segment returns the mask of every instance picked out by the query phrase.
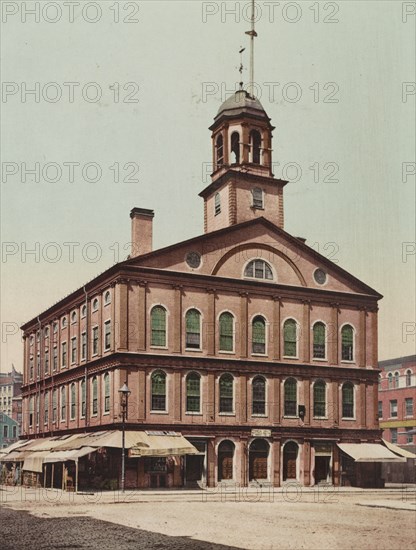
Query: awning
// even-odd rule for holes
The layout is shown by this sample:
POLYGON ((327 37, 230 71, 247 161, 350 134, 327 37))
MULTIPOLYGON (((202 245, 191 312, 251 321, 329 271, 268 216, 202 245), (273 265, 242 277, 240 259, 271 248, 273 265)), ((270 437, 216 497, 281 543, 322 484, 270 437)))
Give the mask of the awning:
POLYGON ((410 452, 398 446, 383 439, 382 438, 383 443, 388 449, 397 454, 400 456, 407 458, 411 458, 415 459, 416 458, 416 454, 410 452))
POLYGON ((345 453, 354 459, 355 462, 406 462, 405 458, 397 456, 381 444, 373 443, 337 443, 338 447, 345 453))
POLYGON ((45 456, 50 453, 47 451, 40 451, 38 452, 34 452, 29 454, 24 460, 22 468, 24 471, 28 471, 41 473, 43 468, 43 463, 45 456))
POLYGON ((45 463, 64 462, 69 460, 76 461, 80 458, 89 454, 97 451, 99 448, 87 447, 83 447, 80 449, 63 451, 59 451, 53 452, 47 454, 43 461, 45 463))
POLYGON ((136 432, 136 443, 129 448, 129 457, 137 457, 146 456, 150 457, 171 456, 176 456, 192 454, 198 454, 199 452, 186 438, 181 435, 150 435, 145 432, 136 432))

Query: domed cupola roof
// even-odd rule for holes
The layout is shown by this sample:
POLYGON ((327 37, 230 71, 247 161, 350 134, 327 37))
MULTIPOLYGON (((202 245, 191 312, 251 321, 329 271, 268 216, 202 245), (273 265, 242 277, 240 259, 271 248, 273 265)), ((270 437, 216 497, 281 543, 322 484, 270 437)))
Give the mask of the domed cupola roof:
POLYGON ((258 99, 252 96, 245 90, 239 90, 227 99, 220 107, 214 121, 214 128, 218 123, 219 121, 225 118, 239 118, 247 116, 247 117, 261 119, 265 120, 269 122, 270 120, 262 105, 258 99))

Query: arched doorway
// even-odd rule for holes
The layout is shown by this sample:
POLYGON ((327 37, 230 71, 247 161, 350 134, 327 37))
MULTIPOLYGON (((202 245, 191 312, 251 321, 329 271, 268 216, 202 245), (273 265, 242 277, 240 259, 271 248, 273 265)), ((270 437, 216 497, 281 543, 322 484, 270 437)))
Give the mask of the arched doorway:
POLYGON ((249 481, 256 480, 268 480, 268 468, 269 444, 265 439, 254 439, 250 445, 249 450, 249 481))
POLYGON ((233 462, 235 447, 234 443, 230 441, 226 440, 220 443, 218 449, 218 481, 229 480, 233 480, 233 462))
POLYGON ((299 448, 295 442, 289 442, 285 444, 283 452, 283 481, 287 480, 296 479, 296 466, 299 448))

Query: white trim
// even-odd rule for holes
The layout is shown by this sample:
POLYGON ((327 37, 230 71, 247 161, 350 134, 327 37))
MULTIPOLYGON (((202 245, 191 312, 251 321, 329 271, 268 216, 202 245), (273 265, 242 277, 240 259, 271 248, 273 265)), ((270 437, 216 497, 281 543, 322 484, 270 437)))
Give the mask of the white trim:
POLYGON ((190 415, 198 415, 202 416, 203 414, 202 402, 203 398, 203 378, 200 372, 196 370, 189 370, 183 377, 183 394, 185 397, 184 402, 184 406, 185 414, 190 415), (199 407, 199 411, 188 411, 187 408, 187 379, 191 374, 195 374, 199 376, 200 383, 199 400, 200 398, 199 407))
POLYGON ((314 283, 318 288, 327 286, 327 285, 329 281, 329 274, 324 268, 320 267, 315 267, 315 269, 313 269, 312 276, 313 281, 314 283), (315 278, 315 274, 318 270, 322 271, 325 273, 326 277, 326 279, 324 283, 318 283, 315 278))
POLYGON ((183 335, 184 339, 185 351, 195 352, 199 352, 203 351, 202 345, 203 339, 202 328, 203 330, 203 320, 204 316, 202 310, 195 306, 191 306, 184 310, 183 317, 183 327, 184 333, 183 335), (190 348, 186 347, 186 333, 187 335, 186 326, 186 317, 187 313, 192 310, 196 310, 199 314, 199 348, 190 348))
POLYGON ((268 261, 261 257, 256 256, 251 258, 247 260, 243 266, 242 275, 243 280, 247 280, 251 281, 252 280, 264 282, 269 283, 276 284, 278 283, 277 274, 274 266, 268 261), (254 276, 252 277, 246 276, 245 273, 247 267, 250 263, 256 261, 261 261, 268 265, 271 269, 273 278, 271 280, 266 278, 258 278, 254 276))
POLYGON ((232 354, 236 353, 235 349, 236 337, 236 316, 230 309, 225 309, 221 311, 217 314, 216 324, 217 323, 218 330, 215 335, 215 339, 218 340, 218 347, 215 341, 215 349, 219 348, 218 349, 218 353, 232 354), (233 347, 232 351, 222 350, 220 348, 221 335, 220 326, 220 316, 225 313, 229 313, 232 317, 233 321, 232 332, 232 339, 233 347))
POLYGON ((251 344, 250 355, 255 356, 268 357, 268 350, 269 328, 270 324, 266 316, 262 313, 256 313, 250 317, 249 320, 250 331, 249 334, 249 340, 248 344, 251 344), (265 322, 265 353, 253 353, 253 322, 256 317, 262 317, 265 322), (251 340, 250 338, 251 335, 251 340))
POLYGON ((281 484, 285 483, 296 482, 300 482, 300 457, 303 450, 303 446, 299 442, 294 439, 287 439, 281 446, 281 463, 280 468, 281 474, 280 473, 281 480, 281 484), (298 449, 296 461, 296 479, 291 478, 291 479, 283 480, 284 474, 284 447, 289 443, 294 443, 297 445, 298 449))
POLYGON ((169 320, 170 314, 169 310, 167 306, 159 302, 160 303, 154 303, 148 308, 148 312, 147 316, 149 325, 149 347, 157 349, 168 349, 169 345, 169 320), (152 310, 156 307, 161 307, 165 310, 166 314, 165 333, 165 346, 158 346, 152 344, 152 316, 151 318, 152 310))
POLYGON ((231 372, 227 371, 220 374, 216 379, 217 390, 218 402, 218 415, 223 416, 235 416, 236 414, 235 406, 236 400, 236 378, 231 372), (220 409, 221 404, 220 401, 221 396, 220 395, 220 379, 225 375, 230 375, 233 381, 232 394, 232 412, 221 412, 220 409))
POLYGON ((112 320, 111 317, 104 320, 103 321, 103 352, 106 352, 111 351, 112 337, 112 328, 111 324, 112 320), (107 324, 111 325, 110 326, 110 345, 107 349, 105 342, 106 333, 105 330, 107 324))
POLYGON ((298 414, 299 398, 301 382, 293 375, 290 375, 285 378, 281 380, 281 398, 282 418, 294 418, 298 419, 300 418, 298 414), (290 379, 294 379, 296 382, 296 415, 285 415, 285 382, 290 379))
MULTIPOLYGON (((260 417, 269 417, 268 411, 269 412, 268 402, 269 386, 268 379, 265 375, 261 374, 255 374, 248 379, 250 389, 250 401, 251 407, 250 412, 250 416, 255 418, 260 417), (262 378, 265 382, 265 413, 253 413, 253 387, 252 385, 255 378, 262 378)), ((249 401, 247 398, 247 402, 249 401)))
POLYGON ((357 330, 353 323, 349 322, 344 322, 339 328, 339 345, 340 347, 339 351, 340 355, 339 355, 341 364, 342 363, 347 363, 349 364, 356 363, 356 338, 357 330), (353 359, 351 360, 343 360, 342 357, 342 329, 346 326, 351 326, 353 330, 353 359))
POLYGON ((110 290, 108 289, 104 291, 103 301, 104 307, 110 305, 112 301, 112 294, 110 290), (109 297, 109 299, 107 302, 106 297, 108 293, 109 297))
POLYGON ((297 319, 293 316, 288 316, 281 321, 280 333, 281 343, 281 348, 283 351, 282 357, 285 359, 299 360, 299 340, 301 333, 301 326, 297 319), (287 320, 293 320, 296 324, 296 356, 290 356, 284 355, 284 347, 285 343, 284 332, 284 326, 287 320))
POLYGON ((310 389, 310 403, 312 403, 311 411, 311 418, 318 420, 328 420, 328 393, 330 384, 322 378, 316 378, 311 380, 310 389), (314 388, 315 384, 320 381, 325 384, 325 412, 324 416, 314 416, 314 388))
POLYGON ((350 381, 350 380, 346 380, 340 384, 340 399, 339 401, 341 405, 341 410, 340 412, 341 420, 346 421, 356 421, 357 419, 356 412, 357 394, 356 396, 357 390, 357 385, 350 381), (343 386, 346 384, 351 384, 353 387, 353 417, 344 417, 342 413, 343 413, 343 398, 342 394, 343 386))
POLYGON ((327 362, 328 360, 328 326, 326 322, 321 319, 315 319, 311 325, 310 329, 312 333, 311 344, 312 349, 311 352, 312 360, 314 361, 327 362), (314 357, 314 328, 317 323, 320 323, 324 325, 325 329, 325 335, 324 339, 325 347, 325 354, 324 358, 320 358, 314 357))
POLYGON ((169 386, 168 373, 163 368, 157 367, 149 371, 149 389, 150 393, 149 398, 149 410, 150 414, 169 414, 169 386), (157 410, 159 409, 153 410, 152 407, 152 378, 153 374, 160 372, 165 375, 165 410, 157 410))
POLYGON ((99 325, 97 324, 91 326, 91 357, 95 357, 100 355, 100 342, 99 325), (94 329, 97 328, 98 330, 98 337, 97 341, 98 343, 97 348, 97 352, 94 353, 94 329))

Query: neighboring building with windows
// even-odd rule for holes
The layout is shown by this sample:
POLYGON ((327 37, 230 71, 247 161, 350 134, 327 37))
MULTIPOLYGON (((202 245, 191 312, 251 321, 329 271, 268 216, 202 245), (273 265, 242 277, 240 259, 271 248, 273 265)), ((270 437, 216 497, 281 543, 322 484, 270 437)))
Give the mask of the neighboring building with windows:
POLYGON ((17 421, 13 419, 5 413, 0 412, 0 449, 5 448, 19 440, 19 426, 17 421))
POLYGON ((0 412, 3 413, 17 422, 20 430, 22 422, 22 398, 21 391, 23 380, 23 376, 21 372, 17 372, 13 364, 12 369, 9 373, 0 373, 0 412))
POLYGON ((272 125, 260 102, 241 90, 227 100, 221 107, 211 127, 214 165, 211 183, 200 194, 204 202, 204 235, 158 250, 152 251, 153 210, 132 209, 132 258, 114 266, 22 326, 24 334, 24 436, 32 437, 121 428, 119 388, 126 382, 130 390, 127 427, 154 433, 179 432, 195 446, 197 454, 167 460, 159 458, 128 459, 127 477, 139 486, 166 485, 166 473, 171 471, 174 487, 203 481, 211 487, 224 480, 241 483, 269 483, 275 486, 294 480, 306 485, 321 483, 378 484, 379 466, 365 463, 360 473, 353 463, 354 448, 381 441, 377 412, 377 305, 380 294, 284 230, 283 189, 287 183, 272 175, 272 125))
POLYGON ((383 430, 384 439, 414 453, 416 452, 416 355, 404 357, 378 362, 381 371, 379 375, 379 386, 378 413, 380 426, 383 430))

